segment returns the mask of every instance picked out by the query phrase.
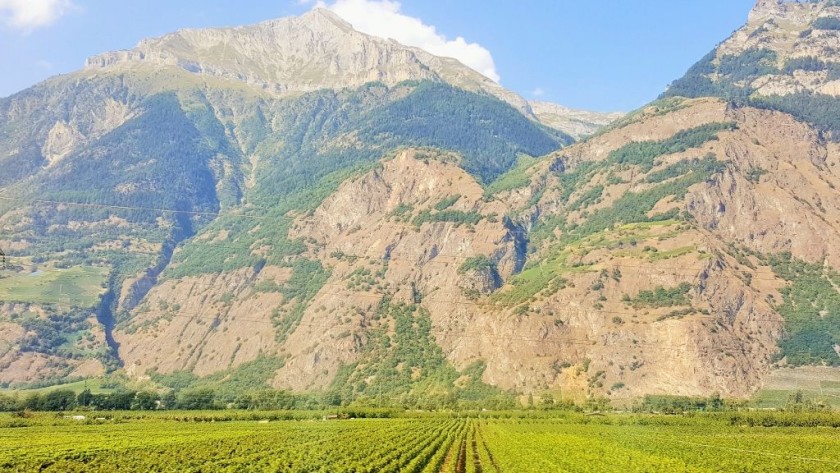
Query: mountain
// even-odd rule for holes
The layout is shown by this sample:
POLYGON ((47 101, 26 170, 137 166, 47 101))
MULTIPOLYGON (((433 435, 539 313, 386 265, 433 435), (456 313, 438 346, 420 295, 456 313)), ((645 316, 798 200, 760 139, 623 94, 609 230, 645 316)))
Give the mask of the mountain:
POLYGON ((276 98, 327 89, 357 88, 372 82, 380 82, 390 86, 409 80, 440 81, 469 91, 487 93, 507 102, 527 115, 529 111, 527 101, 454 59, 434 56, 421 49, 408 47, 391 40, 380 39, 357 31, 351 25, 329 10, 317 8, 302 16, 274 20, 251 26, 232 28, 184 30, 159 38, 143 41, 133 50, 107 53, 87 59, 86 69, 94 74, 99 69, 112 70, 173 66, 192 73, 245 83, 276 98))
POLYGON ((563 131, 578 140, 587 137, 626 115, 620 112, 602 113, 573 109, 552 103, 531 101, 529 104, 534 114, 540 122, 555 129, 563 131))
POLYGON ((136 51, 104 55, 76 73, 56 77, 0 101, 0 186, 0 247, 10 255, 11 271, 3 271, 1 289, 4 341, 0 354, 0 383, 40 382, 84 376, 116 368, 122 363, 119 345, 112 332, 119 320, 130 317, 156 283, 180 244, 178 254, 202 253, 222 270, 260 265, 266 258, 249 247, 260 243, 263 253, 275 248, 274 264, 299 255, 300 241, 287 239, 288 213, 305 211, 324 198, 344 179, 368 168, 400 147, 415 146, 448 150, 458 165, 483 182, 492 182, 525 155, 539 156, 571 142, 571 138, 536 122, 522 111, 490 94, 492 90, 516 103, 515 96, 457 62, 357 33, 329 12, 318 10, 297 19, 287 19, 239 29, 186 31, 143 43, 136 51), (240 247, 219 258, 212 245, 185 243, 210 224, 223 226, 240 247), (223 54, 213 55, 212 44, 225 45, 223 54), (271 219, 276 225, 257 226, 262 219, 271 219), (471 90, 447 83, 443 77, 471 90))
MULTIPOLYGON (((645 395, 752 397, 780 368, 840 367, 840 279, 839 147, 830 118, 837 109, 827 89, 763 93, 760 84, 803 75, 782 66, 835 33, 815 27, 840 17, 835 1, 793 3, 759 1, 748 24, 673 84, 660 99, 619 119, 576 145, 489 90, 457 86, 438 77, 405 78, 392 71, 409 69, 408 62, 382 61, 380 82, 322 88, 299 72, 290 80, 246 60, 271 41, 254 32, 300 25, 356 34, 323 12, 239 30, 179 34, 143 44, 134 52, 107 56, 77 74, 54 79, 0 102, 0 155, 8 171, 0 199, 0 226, 12 265, 0 281, 3 344, 1 382, 18 385, 117 371, 133 382, 175 389, 213 389, 224 398, 269 387, 324 394, 329 403, 388 401, 411 407, 508 400, 520 394, 551 395, 556 399, 628 404, 645 395), (751 51, 752 29, 772 21, 797 38, 790 45, 769 35, 763 45, 789 49, 755 61, 751 51), (233 63, 252 64, 234 78, 210 50, 238 32, 233 63), (824 108, 795 107, 802 93, 824 108)), ((829 68, 836 53, 825 48, 816 66, 829 68)), ((363 82, 364 66, 345 73, 363 82)))
POLYGON ((694 65, 683 77, 674 82, 664 96, 683 96, 688 97, 715 96, 736 102, 783 111, 809 123, 826 132, 839 133, 840 124, 835 113, 840 93, 840 66, 838 62, 836 45, 840 22, 840 3, 829 1, 795 1, 765 0, 758 2, 750 14, 747 24, 694 65))

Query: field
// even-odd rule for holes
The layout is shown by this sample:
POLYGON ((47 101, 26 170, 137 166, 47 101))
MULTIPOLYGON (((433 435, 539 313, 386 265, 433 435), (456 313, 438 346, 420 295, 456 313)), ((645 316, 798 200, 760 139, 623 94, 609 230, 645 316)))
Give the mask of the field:
POLYGON ((30 303, 64 305, 82 307, 93 307, 98 301, 99 297, 105 290, 102 285, 107 275, 107 268, 89 267, 75 267, 67 269, 46 269, 31 273, 5 273, 9 277, 0 278, 0 300, 30 303))
POLYGON ((310 413, 196 412, 99 414, 87 412, 84 420, 75 421, 60 414, 38 414, 30 418, 0 416, 0 468, 4 471, 163 471, 392 472, 516 472, 521 473, 568 472, 824 472, 840 470, 840 416, 835 414, 748 413, 687 416, 620 415, 598 416, 564 413, 548 417, 535 413, 506 413, 469 416, 419 415, 397 418, 328 420, 310 413))
POLYGON ((86 381, 79 381, 71 383, 61 384, 44 387, 28 389, 4 389, 0 388, 0 395, 16 395, 24 398, 32 394, 42 395, 61 390, 64 391, 72 391, 77 395, 86 389, 90 390, 94 394, 109 394, 115 391, 117 388, 107 387, 102 387, 108 385, 100 378, 92 378, 86 381))
POLYGON ((783 368, 773 371, 766 381, 763 389, 758 392, 753 399, 752 406, 759 408, 782 408, 796 392, 800 392, 806 398, 815 400, 840 410, 840 369, 833 367, 806 366, 794 368, 783 368))

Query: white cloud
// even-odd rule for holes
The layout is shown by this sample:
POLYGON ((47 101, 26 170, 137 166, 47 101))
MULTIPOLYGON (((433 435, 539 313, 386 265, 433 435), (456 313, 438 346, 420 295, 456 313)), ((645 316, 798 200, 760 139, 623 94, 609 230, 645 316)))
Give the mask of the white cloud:
POLYGON ((546 93, 544 89, 537 87, 539 88, 535 88, 531 93, 532 96, 537 97, 541 97, 545 96, 546 93))
MULTIPOLYGON (((476 43, 470 43, 461 37, 450 39, 437 32, 435 27, 424 23, 418 18, 411 17, 402 13, 400 3, 392 0, 336 0, 331 3, 317 2, 316 7, 328 8, 353 25, 357 30, 374 36, 393 39, 405 45, 420 48, 438 56, 454 58, 496 82, 500 81, 492 55, 489 50, 476 43)), ((304 3, 312 3, 306 0, 298 0, 304 3)))
POLYGON ((25 31, 30 31, 36 28, 50 25, 69 10, 73 6, 71 0, 0 0, 0 19, 4 23, 13 28, 25 31))

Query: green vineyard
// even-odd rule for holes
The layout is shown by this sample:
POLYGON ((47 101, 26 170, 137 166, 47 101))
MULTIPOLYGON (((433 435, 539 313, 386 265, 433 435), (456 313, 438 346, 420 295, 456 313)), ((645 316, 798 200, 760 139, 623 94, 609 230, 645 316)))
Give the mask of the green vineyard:
POLYGON ((175 472, 383 472, 444 473, 647 472, 840 472, 840 419, 839 415, 741 414, 685 417, 612 415, 588 417, 577 413, 551 417, 514 413, 470 417, 434 415, 398 418, 356 419, 343 416, 306 417, 282 420, 269 414, 171 414, 165 415, 113 415, 99 419, 39 414, 32 418, 0 417, 0 471, 97 472, 136 471, 175 472))

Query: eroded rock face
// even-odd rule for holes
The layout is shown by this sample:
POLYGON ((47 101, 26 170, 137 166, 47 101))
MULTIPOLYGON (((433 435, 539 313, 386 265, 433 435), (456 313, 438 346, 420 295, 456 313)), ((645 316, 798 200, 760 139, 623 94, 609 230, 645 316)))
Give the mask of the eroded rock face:
POLYGON ((189 278, 158 285, 145 297, 143 305, 134 310, 134 318, 119 327, 115 335, 126 372, 131 376, 144 377, 151 368, 165 374, 185 370, 201 375, 206 375, 256 359, 261 354, 270 354, 276 351, 275 335, 271 319, 272 312, 281 300, 278 294, 253 292, 252 285, 264 280, 283 282, 289 277, 289 270, 281 268, 268 268, 255 276, 249 269, 222 275, 189 278))
MULTIPOLYGON (((136 276, 125 281, 114 303, 122 318, 114 333, 127 374, 135 378, 187 370, 203 377, 268 356, 283 360, 284 366, 270 375, 273 387, 301 391, 328 388, 341 368, 359 361, 373 330, 390 328, 379 312, 383 300, 417 306, 428 312, 434 340, 457 369, 484 362, 483 381, 523 392, 559 391, 576 400, 605 396, 624 402, 646 394, 749 396, 771 371, 785 324, 775 309, 786 283, 758 258, 739 249, 768 255, 785 251, 808 262, 840 268, 836 244, 840 232, 839 149, 810 127, 785 114, 737 106, 715 98, 654 103, 595 138, 534 162, 492 192, 456 164, 458 156, 436 151, 407 149, 386 158, 375 168, 346 180, 307 214, 293 214, 288 239, 301 245, 300 253, 272 260, 271 245, 259 240, 242 249, 262 261, 252 267, 182 278, 136 276), (610 161, 611 153, 634 142, 666 140, 705 124, 732 124, 691 149, 659 155, 647 167, 610 161), (640 215, 632 213, 635 196, 685 177, 679 167, 709 158, 720 164, 692 184, 662 194, 640 215), (323 277, 306 297, 283 292, 298 260, 318 265, 323 277), (601 227, 589 224, 613 208, 625 212, 601 227)), ((76 148, 144 112, 130 89, 151 95, 166 90, 166 80, 224 82, 225 88, 190 93, 188 109, 206 107, 224 126, 238 160, 218 155, 212 162, 215 176, 229 175, 237 193, 253 188, 260 159, 284 145, 255 139, 249 133, 271 133, 272 117, 255 108, 284 95, 326 87, 350 87, 375 80, 391 84, 407 79, 443 80, 497 95, 530 114, 529 104, 453 61, 358 33, 332 14, 318 10, 306 16, 235 29, 188 30, 141 43, 135 50, 94 57, 80 75, 51 82, 30 94, 0 103, 0 114, 16 121, 32 113, 51 87, 83 95, 81 99, 31 126, 39 166, 60 168, 76 148), (149 73, 155 78, 143 89, 135 88, 149 73), (81 83, 108 85, 84 88, 81 83)), ((816 16, 832 13, 824 4, 792 5, 762 0, 751 15, 750 25, 722 47, 721 54, 766 43, 779 51, 819 52, 830 45, 829 34, 800 39, 798 29, 816 16), (779 23, 754 34, 770 15, 779 23)), ((74 363, 8 350, 0 356, 1 382, 29 382, 41 373, 89 375, 103 368, 92 361, 74 363)), ((111 219, 100 222, 67 222, 67 230, 106 228, 118 235, 101 245, 115 251, 129 247, 160 255, 160 241, 127 241, 131 222, 111 219)), ((762 91, 833 90, 823 76, 798 73, 760 77, 752 86, 762 91)), ((230 229, 210 227, 189 244, 213 243, 233 245, 230 229)), ((19 325, 0 323, 0 339, 18 341, 26 335, 19 325)), ((26 228, 28 216, 8 213, 8 229, 26 228)), ((351 149, 358 138, 349 133, 330 149, 351 149)), ((18 156, 19 143, 0 143, 8 156, 18 156)), ((236 218, 241 193, 224 208, 236 218)), ((156 224, 161 232, 171 230, 172 222, 162 218, 156 224)), ((603 118, 579 115, 587 127, 603 118)), ((533 107, 538 117, 557 110, 533 107)), ((130 194, 135 183, 114 190, 130 194)))
POLYGON ((840 230, 840 199, 834 189, 840 182, 835 165, 840 156, 824 142, 814 130, 780 113, 746 109, 730 113, 738 121, 741 135, 721 140, 725 155, 733 164, 728 170, 688 195, 687 207, 702 225, 728 241, 738 242, 760 252, 770 254, 789 251, 798 258, 817 263, 825 262, 834 267, 840 267, 840 255, 834 243, 840 230))

